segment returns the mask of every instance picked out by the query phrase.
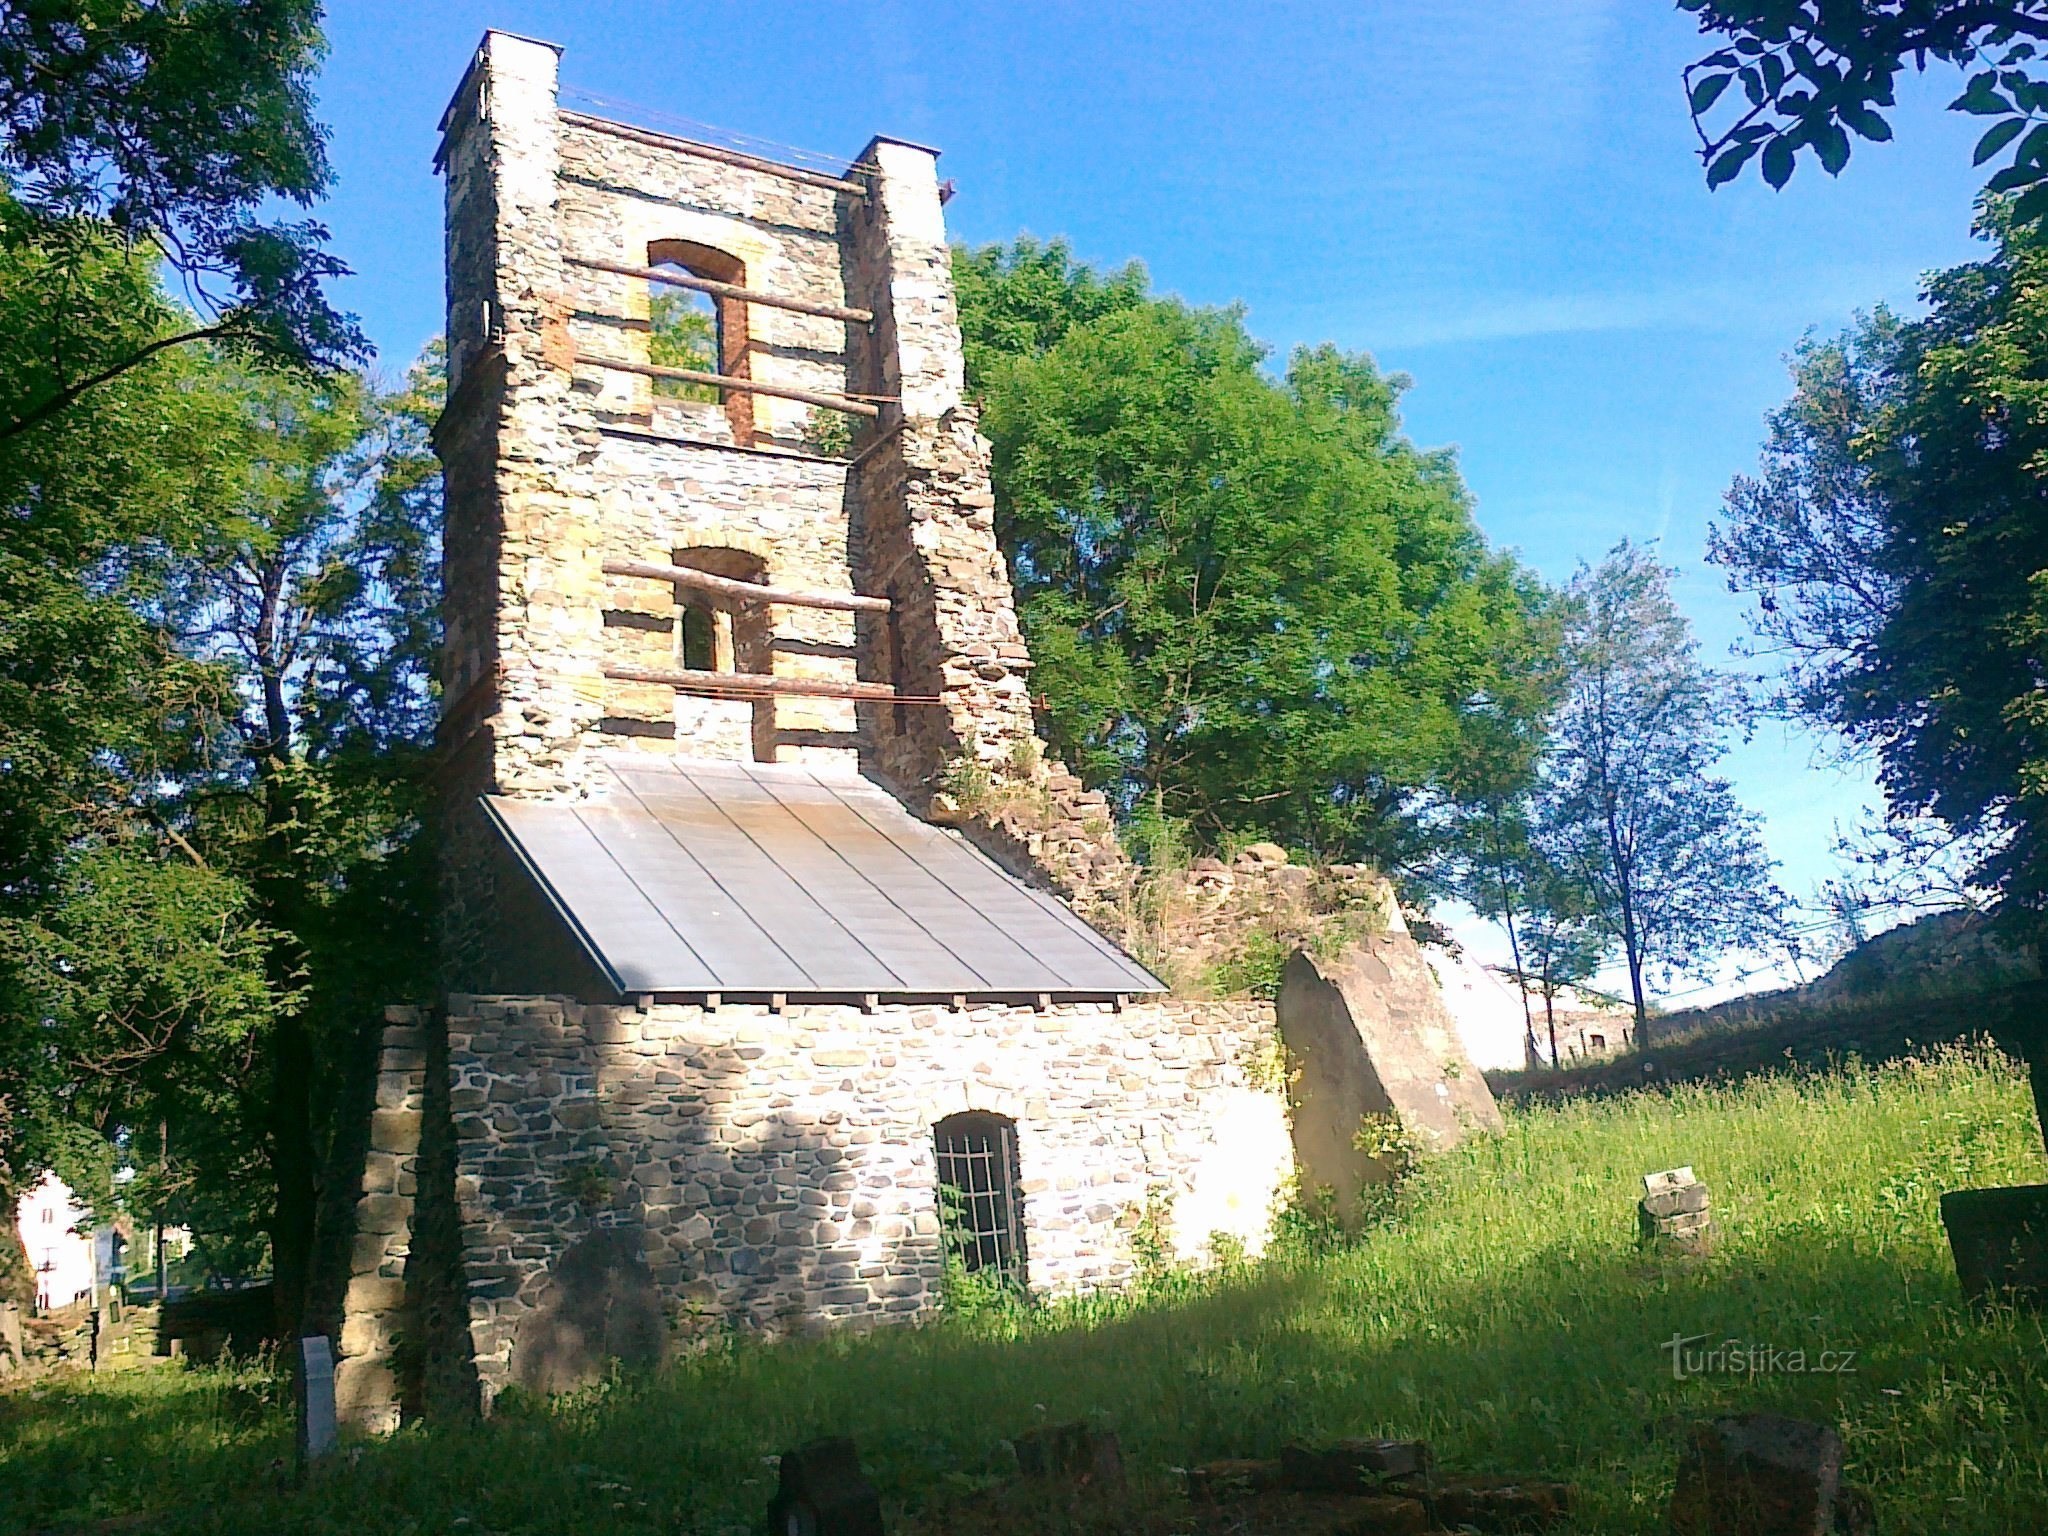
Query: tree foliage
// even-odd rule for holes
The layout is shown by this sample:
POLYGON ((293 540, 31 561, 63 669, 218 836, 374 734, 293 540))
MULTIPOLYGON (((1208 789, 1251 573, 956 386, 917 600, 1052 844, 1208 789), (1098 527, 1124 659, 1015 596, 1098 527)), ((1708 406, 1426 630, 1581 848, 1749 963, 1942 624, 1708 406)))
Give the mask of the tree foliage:
MULTIPOLYGON (((104 1189, 109 1159, 148 1146, 129 1196, 208 1221, 215 1252, 249 1251, 252 1237, 290 1217, 303 1250, 352 1060, 387 1002, 409 995, 428 972, 426 849, 417 832, 432 701, 427 672, 436 639, 438 473, 425 439, 440 388, 432 356, 402 391, 383 391, 347 373, 312 379, 250 369, 212 347, 160 348, 30 432, 0 441, 0 1060, 0 1189, 53 1165, 82 1190, 104 1189)), ((83 220, 0 243, 0 391, 33 392, 52 337, 118 354, 180 332, 190 321, 161 291, 147 251, 83 220)))
MULTIPOLYGON (((179 275, 203 314, 127 350, 67 348, 61 330, 37 356, 41 387, 22 391, 0 423, 0 440, 26 430, 160 349, 207 337, 260 357, 331 364, 359 358, 364 347, 354 324, 328 306, 321 284, 347 270, 323 249, 327 231, 315 221, 273 218, 277 203, 307 208, 330 184, 323 130, 312 117, 312 78, 324 49, 318 0, 13 0, 0 9, 0 172, 16 203, 11 240, 27 225, 43 243, 46 260, 90 260, 105 237, 157 251, 179 275)), ((62 296, 81 305, 97 294, 83 269, 62 296)))
POLYGON ((1829 174, 1839 174, 1851 157, 1852 135, 1870 141, 1888 141, 1892 132, 1884 111, 1896 105, 1896 80, 1908 67, 1924 71, 1931 61, 1967 72, 1966 87, 1950 109, 1994 119, 1979 141, 1974 161, 1981 166, 2009 150, 2008 162, 1991 177, 1988 191, 2019 193, 2017 217, 2033 222, 2048 214, 2048 80, 2042 79, 2039 55, 2048 42, 2048 3, 2038 0, 1991 4, 1965 0, 1677 0, 1681 9, 1697 14, 1700 30, 1728 42, 1686 68, 1685 83, 1710 187, 1733 180, 1753 159, 1773 188, 1787 184, 1802 154, 1811 154, 1829 174))
POLYGON ((1202 310, 1149 294, 1137 266, 1104 275, 1075 262, 1063 245, 1020 242, 955 256, 971 383, 993 446, 999 536, 1010 559, 1055 748, 1124 809, 1153 799, 1211 842, 1229 832, 1274 837, 1321 853, 1403 864, 1419 854, 1418 815, 1431 787, 1452 774, 1478 712, 1541 713, 1548 677, 1540 584, 1511 558, 1486 548, 1450 456, 1418 451, 1401 436, 1396 406, 1404 382, 1330 346, 1298 349, 1276 381, 1236 309, 1202 310))
POLYGON ((2048 456, 2048 238, 1995 202, 1979 222, 1994 254, 1928 279, 1926 318, 1908 323, 1880 311, 1833 340, 1807 342, 1794 357, 1794 396, 1772 419, 1760 475, 1736 480, 1711 548, 1735 590, 1755 595, 1757 632, 1785 661, 1784 705, 1873 757, 1894 818, 1932 817, 1979 850, 1973 877, 2007 904, 2008 915, 2038 925, 2048 902, 2048 456))
POLYGON ((1782 938, 1785 899, 1774 883, 1755 817, 1740 807, 1727 780, 1711 772, 1726 750, 1724 733, 1741 708, 1738 690, 1699 662, 1697 644, 1669 592, 1669 572, 1644 550, 1624 540, 1597 567, 1583 568, 1569 587, 1565 655, 1570 686, 1552 725, 1545 809, 1563 862, 1589 897, 1600 927, 1626 959, 1640 1040, 1647 1020, 1646 979, 1652 976, 1706 975, 1726 949, 1760 946, 1782 938))

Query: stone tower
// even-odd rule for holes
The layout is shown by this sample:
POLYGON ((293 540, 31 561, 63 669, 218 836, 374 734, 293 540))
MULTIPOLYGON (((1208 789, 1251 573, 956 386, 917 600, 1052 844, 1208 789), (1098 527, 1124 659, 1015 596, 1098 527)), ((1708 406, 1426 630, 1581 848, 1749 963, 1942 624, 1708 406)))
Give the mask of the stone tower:
POLYGON ((492 31, 445 114, 439 164, 446 177, 448 402, 436 441, 446 466, 444 721, 451 981, 480 988, 534 983, 486 934, 503 930, 502 870, 471 811, 480 793, 552 797, 581 791, 597 755, 622 748, 699 757, 857 766, 919 805, 951 761, 970 758, 1001 774, 1036 760, 1025 651, 994 531, 987 448, 967 401, 934 150, 879 137, 839 176, 782 165, 559 109, 554 46, 492 31), (648 375, 658 294, 706 294, 717 371, 752 387, 711 388, 648 375), (845 607, 736 604, 722 591, 618 573, 636 562, 846 599, 845 607), (773 693, 726 680, 682 690, 649 676, 680 670, 772 679, 773 693), (657 268, 701 286, 671 289, 643 275, 657 268))
POLYGON ((1133 1224, 1161 1199, 1182 1199, 1185 1244, 1225 1229, 1255 1243, 1290 1157, 1282 1105, 1252 1082, 1272 1024, 1266 1003, 1182 1001, 1075 912, 1125 868, 1101 801, 1044 758, 1032 729, 1029 668, 994 527, 987 447, 967 401, 934 151, 882 137, 832 175, 562 110, 552 46, 490 32, 444 116, 450 394, 436 439, 446 476, 443 758, 446 996, 435 1010, 394 1010, 386 1030, 340 1345, 337 1396, 352 1423, 388 1428, 401 1408, 473 1409, 510 1381, 546 1390, 708 1329, 791 1330, 916 1318, 937 1304, 950 1256, 1044 1293, 1115 1284, 1133 1272, 1133 1224))

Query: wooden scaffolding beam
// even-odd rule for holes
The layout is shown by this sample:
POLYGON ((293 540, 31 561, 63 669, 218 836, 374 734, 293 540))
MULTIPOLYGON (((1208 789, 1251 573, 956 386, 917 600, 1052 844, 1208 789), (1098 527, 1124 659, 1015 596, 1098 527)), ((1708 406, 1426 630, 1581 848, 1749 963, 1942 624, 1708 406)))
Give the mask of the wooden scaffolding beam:
POLYGON ((880 405, 832 394, 758 382, 725 374, 675 368, 608 358, 579 350, 572 355, 575 364, 595 367, 755 394, 788 399, 850 414, 876 418, 880 416, 880 405))
POLYGON ((637 266, 598 259, 571 256, 563 258, 568 264, 650 282, 702 292, 715 296, 860 324, 872 323, 874 316, 871 311, 789 298, 701 277, 675 269, 637 266))
POLYGON ((777 588, 687 567, 614 558, 603 562, 603 573, 692 587, 743 602, 828 610, 885 613, 891 610, 890 599, 859 594, 821 592, 777 588))
POLYGON ((801 679, 764 674, 744 674, 691 669, 675 669, 606 664, 601 673, 609 680, 668 686, 680 691, 756 697, 783 696, 815 697, 895 704, 939 704, 940 698, 903 695, 889 685, 869 682, 801 679))

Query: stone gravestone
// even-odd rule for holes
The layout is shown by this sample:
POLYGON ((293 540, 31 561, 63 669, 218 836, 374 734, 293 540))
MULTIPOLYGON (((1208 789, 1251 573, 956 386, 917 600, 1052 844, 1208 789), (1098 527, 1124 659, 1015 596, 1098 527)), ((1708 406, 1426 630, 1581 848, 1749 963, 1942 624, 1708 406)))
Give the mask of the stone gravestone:
POLYGON ((1670 1513, 1672 1536, 1828 1536, 1837 1530, 1838 1501, 1842 1491, 1843 1446, 1833 1427, 1761 1412, 1717 1419, 1697 1426, 1682 1453, 1670 1513))
POLYGON ((334 1384, 334 1362, 331 1343, 323 1334, 299 1339, 294 1375, 298 1465, 302 1474, 334 1449, 337 1437, 334 1384))
POLYGON ((1702 1254, 1710 1250, 1714 1237, 1708 1188, 1688 1166, 1644 1175, 1645 1194, 1638 1211, 1640 1240, 1647 1245, 1662 1245, 1685 1253, 1702 1254))
POLYGON ((854 1440, 842 1437, 814 1441, 781 1455, 779 1469, 779 1488, 767 1511, 770 1536, 885 1536, 879 1497, 862 1472, 854 1440))
POLYGON ((1954 1263, 1965 1297, 1975 1303, 2001 1299, 2036 1307, 2048 1306, 2048 1186, 2037 1185, 1957 1191, 1941 1195, 1941 1216, 1950 1241, 1954 1263))
POLYGON ((1018 1435, 1013 1442, 1020 1475, 1042 1479, 1069 1479, 1101 1488, 1122 1487, 1125 1478, 1119 1439, 1114 1432, 1093 1430, 1085 1421, 1046 1426, 1018 1435))

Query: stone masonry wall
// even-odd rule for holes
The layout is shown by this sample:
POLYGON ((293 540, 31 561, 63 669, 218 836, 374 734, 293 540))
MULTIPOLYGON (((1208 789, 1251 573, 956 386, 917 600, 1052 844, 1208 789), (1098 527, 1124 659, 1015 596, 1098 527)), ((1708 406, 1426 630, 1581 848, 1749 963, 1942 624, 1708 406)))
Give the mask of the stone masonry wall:
MULTIPOLYGON (((1131 1231, 1149 1196, 1163 1190, 1185 1195, 1209 1225, 1263 1230, 1277 1170, 1260 1196, 1204 1191, 1203 1181, 1242 1183, 1240 1149, 1218 1146, 1225 1118, 1260 1096, 1247 1067, 1271 1031, 1271 1008, 1261 1004, 1056 1004, 1041 1012, 1025 1007, 814 1006, 632 1009, 535 998, 454 998, 446 1027, 473 1350, 487 1393, 514 1379, 559 1386, 564 1320, 578 1314, 577 1276, 600 1268, 682 1335, 726 1324, 770 1332, 918 1317, 937 1303, 942 1261, 931 1127, 948 1114, 975 1109, 1011 1116, 1018 1128, 1030 1283, 1046 1294, 1114 1284, 1132 1273, 1131 1231)), ((1285 1126, 1279 1099, 1265 1094, 1274 1123, 1285 1126)))
POLYGON ((396 1428, 399 1397, 397 1349, 406 1329, 406 1284, 418 1189, 417 1168, 426 1085, 426 1038, 417 1009, 395 1007, 387 1010, 371 1126, 339 1342, 335 1384, 337 1414, 341 1422, 374 1433, 396 1428))

